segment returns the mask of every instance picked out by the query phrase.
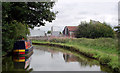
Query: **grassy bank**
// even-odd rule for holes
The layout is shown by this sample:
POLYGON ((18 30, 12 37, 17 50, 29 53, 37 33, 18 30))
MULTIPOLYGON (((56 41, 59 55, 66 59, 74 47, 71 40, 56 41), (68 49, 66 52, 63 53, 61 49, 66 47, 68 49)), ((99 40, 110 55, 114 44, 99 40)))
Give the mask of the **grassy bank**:
POLYGON ((120 65, 118 61, 118 53, 119 53, 117 49, 118 48, 117 43, 118 45, 117 40, 117 39, 106 38, 92 39, 81 38, 79 39, 61 39, 57 38, 55 39, 51 39, 48 41, 44 41, 36 40, 35 42, 35 40, 32 42, 37 44, 38 43, 42 45, 48 45, 53 46, 60 47, 64 48, 68 50, 75 51, 78 53, 80 53, 91 58, 96 59, 100 62, 100 64, 106 65, 113 69, 115 71, 120 71, 120 65))

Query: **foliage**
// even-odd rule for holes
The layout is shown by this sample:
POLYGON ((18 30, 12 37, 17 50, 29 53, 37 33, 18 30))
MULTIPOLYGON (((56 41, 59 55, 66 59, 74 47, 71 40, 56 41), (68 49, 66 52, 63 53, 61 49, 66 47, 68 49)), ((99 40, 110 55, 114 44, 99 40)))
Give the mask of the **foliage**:
POLYGON ((48 31, 47 34, 51 34, 51 31, 48 31))
POLYGON ((19 23, 16 21, 11 22, 9 25, 8 23, 4 24, 3 23, 2 30, 2 37, 3 35, 2 40, 2 47, 3 49, 2 50, 6 52, 12 49, 13 47, 14 41, 22 38, 22 37, 27 38, 27 36, 26 35, 30 33, 28 29, 28 26, 25 24, 19 23))
POLYGON ((51 10, 55 3, 56 2, 3 2, 2 5, 3 14, 2 15, 3 19, 2 17, 3 21, 9 22, 8 23, 8 24, 12 21, 17 20, 19 22, 23 23, 23 22, 30 25, 28 26, 32 28, 35 26, 40 26, 45 24, 45 21, 52 22, 52 20, 54 20, 56 16, 56 13, 58 12, 52 12, 51 10))
POLYGON ((3 2, 2 5, 2 26, 3 24, 2 29, 2 37, 3 35, 2 41, 2 45, 3 51, 4 53, 11 50, 13 48, 13 44, 15 40, 19 39, 23 38, 21 37, 27 38, 26 35, 30 33, 28 28, 34 28, 36 26, 40 26, 45 24, 45 21, 51 22, 55 19, 56 15, 57 12, 52 12, 51 10, 55 3, 56 2, 3 2))
POLYGON ((104 22, 105 23, 96 22, 98 21, 92 21, 92 19, 89 23, 85 22, 81 22, 81 23, 78 27, 78 29, 75 34, 76 37, 79 38, 83 37, 86 38, 96 38, 105 37, 109 37, 113 38, 114 36, 114 30, 108 25, 104 22))
POLYGON ((59 32, 59 34, 62 34, 62 32, 59 32))

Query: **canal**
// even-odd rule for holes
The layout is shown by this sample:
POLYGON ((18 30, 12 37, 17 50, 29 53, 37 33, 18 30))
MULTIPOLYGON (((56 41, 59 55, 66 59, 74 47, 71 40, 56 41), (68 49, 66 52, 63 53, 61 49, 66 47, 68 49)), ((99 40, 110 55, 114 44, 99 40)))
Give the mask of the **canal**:
POLYGON ((14 62, 14 58, 13 56, 5 57, 2 61, 3 65, 2 66, 2 70, 5 71, 29 71, 27 72, 36 71, 102 71, 106 72, 111 73, 110 69, 109 69, 106 67, 100 65, 98 61, 85 57, 86 56, 76 54, 76 53, 61 49, 62 48, 49 47, 34 45, 34 48, 33 53, 29 58, 25 59, 25 61, 22 60, 24 59, 19 60, 19 63, 16 59, 14 62), (15 62, 16 61, 18 62, 15 62))

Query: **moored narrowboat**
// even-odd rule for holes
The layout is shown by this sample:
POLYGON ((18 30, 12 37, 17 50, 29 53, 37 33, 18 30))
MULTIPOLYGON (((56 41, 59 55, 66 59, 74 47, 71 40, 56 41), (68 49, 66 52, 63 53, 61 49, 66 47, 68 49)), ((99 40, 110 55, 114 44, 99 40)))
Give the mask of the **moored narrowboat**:
POLYGON ((13 55, 16 56, 24 56, 28 57, 32 55, 33 53, 33 49, 32 42, 28 40, 19 40, 14 43, 13 55))

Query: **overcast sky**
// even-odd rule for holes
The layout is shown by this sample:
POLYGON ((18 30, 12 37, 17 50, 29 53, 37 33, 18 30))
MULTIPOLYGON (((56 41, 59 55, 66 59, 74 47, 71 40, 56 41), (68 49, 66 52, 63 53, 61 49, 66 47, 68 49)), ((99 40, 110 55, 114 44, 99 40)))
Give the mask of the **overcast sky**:
MULTIPOLYGON (((105 22, 106 22, 112 26, 112 27, 118 25, 118 4, 119 0, 99 0, 101 1, 95 0, 58 0, 56 3, 56 4, 53 9, 54 11, 58 11, 59 12, 56 17, 56 18, 52 23, 48 23, 43 27, 44 26, 40 27, 40 31, 41 30, 45 31, 50 30, 51 26, 54 26, 54 30, 58 31, 62 31, 63 27, 66 26, 75 26, 79 25, 81 21, 85 21, 89 22, 90 20, 91 19, 96 21, 105 22)), ((34 28, 37 29, 39 28, 34 28)))

